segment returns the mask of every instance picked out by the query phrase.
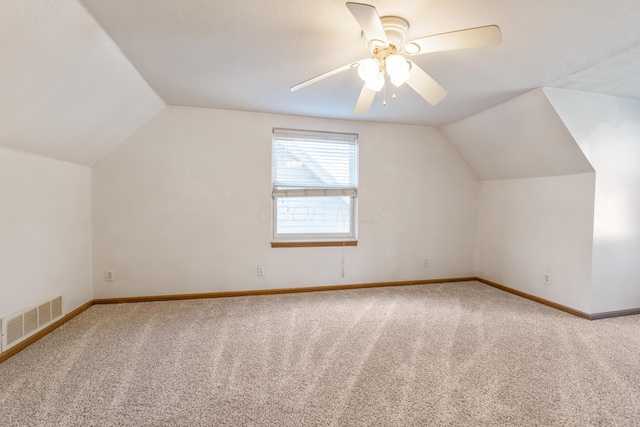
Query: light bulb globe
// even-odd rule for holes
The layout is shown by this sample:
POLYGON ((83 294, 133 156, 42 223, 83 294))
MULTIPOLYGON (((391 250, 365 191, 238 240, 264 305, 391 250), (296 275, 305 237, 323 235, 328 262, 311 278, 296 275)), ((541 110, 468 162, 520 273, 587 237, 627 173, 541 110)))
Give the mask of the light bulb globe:
POLYGON ((380 71, 373 77, 365 82, 368 89, 376 91, 376 92, 381 90, 384 85, 385 82, 384 73, 380 71))
POLYGON ((380 71, 380 64, 375 58, 369 58, 361 61, 358 67, 358 73, 361 79, 366 82, 375 77, 380 71))
POLYGON ((397 87, 401 86, 403 84, 408 80, 410 76, 410 72, 408 68, 396 74, 389 77, 393 85, 397 87))
POLYGON ((385 63, 385 69, 387 73, 391 76, 402 73, 407 70, 409 66, 407 61, 402 55, 394 54, 387 57, 385 63))

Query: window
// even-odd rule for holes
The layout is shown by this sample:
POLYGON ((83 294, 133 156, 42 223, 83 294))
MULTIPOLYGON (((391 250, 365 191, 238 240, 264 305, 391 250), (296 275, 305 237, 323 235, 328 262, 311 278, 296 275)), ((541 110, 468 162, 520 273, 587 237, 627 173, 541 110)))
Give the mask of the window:
POLYGON ((274 241, 289 242, 336 242, 355 241, 356 237, 355 225, 357 193, 357 135, 283 129, 273 129, 273 136, 273 235, 274 241))

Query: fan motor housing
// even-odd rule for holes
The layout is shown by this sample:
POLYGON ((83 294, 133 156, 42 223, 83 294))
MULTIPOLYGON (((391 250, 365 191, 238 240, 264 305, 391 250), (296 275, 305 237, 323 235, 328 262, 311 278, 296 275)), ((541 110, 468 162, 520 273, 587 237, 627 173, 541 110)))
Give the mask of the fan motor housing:
MULTIPOLYGON (((385 16, 380 18, 382 25, 387 37, 388 43, 399 49, 401 48, 406 40, 409 29, 410 28, 409 23, 406 19, 395 16, 385 16)), ((378 48, 382 47, 379 40, 369 40, 364 32, 362 32, 362 38, 366 46, 372 54, 378 48)))

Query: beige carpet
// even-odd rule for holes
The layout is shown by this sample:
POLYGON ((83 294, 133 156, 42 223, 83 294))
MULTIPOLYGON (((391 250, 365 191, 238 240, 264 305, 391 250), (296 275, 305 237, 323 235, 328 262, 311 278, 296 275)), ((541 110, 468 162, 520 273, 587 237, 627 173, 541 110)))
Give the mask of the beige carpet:
POLYGON ((257 297, 95 306, 0 366, 0 425, 7 426, 484 426, 640 426, 640 315, 589 322, 483 285, 473 282, 257 297))

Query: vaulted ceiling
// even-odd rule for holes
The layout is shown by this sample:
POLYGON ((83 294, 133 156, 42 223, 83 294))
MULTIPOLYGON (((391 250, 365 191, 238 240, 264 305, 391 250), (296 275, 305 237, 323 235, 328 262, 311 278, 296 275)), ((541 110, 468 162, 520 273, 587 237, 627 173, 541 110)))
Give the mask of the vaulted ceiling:
POLYGON ((91 165, 118 145, 165 105, 90 14, 77 1, 0 0, 0 146, 33 153, 84 165, 91 165))
POLYGON ((492 24, 501 26, 503 42, 500 46, 421 55, 414 61, 450 92, 446 99, 432 107, 408 87, 398 88, 396 101, 387 93, 387 107, 382 105, 383 94, 378 94, 369 113, 358 117, 351 114, 362 84, 355 70, 348 70, 292 94, 289 87, 323 72, 368 56, 358 25, 342 1, 292 0, 251 1, 193 0, 69 0, 52 2, 39 0, 0 0, 0 145, 91 166, 167 104, 435 126, 442 126, 478 113, 538 87, 547 86, 581 90, 640 99, 640 30, 640 3, 636 0, 511 0, 370 0, 381 15, 398 15, 410 21, 409 38, 492 24))

